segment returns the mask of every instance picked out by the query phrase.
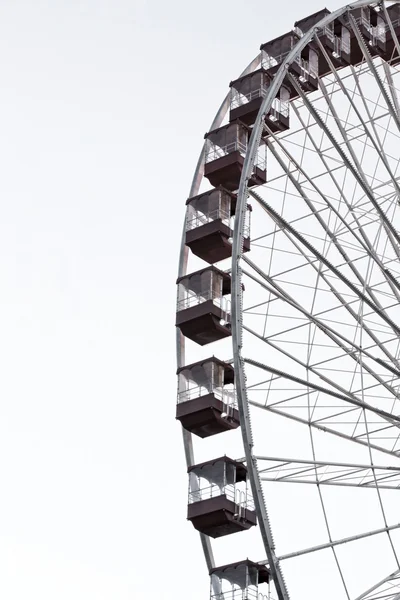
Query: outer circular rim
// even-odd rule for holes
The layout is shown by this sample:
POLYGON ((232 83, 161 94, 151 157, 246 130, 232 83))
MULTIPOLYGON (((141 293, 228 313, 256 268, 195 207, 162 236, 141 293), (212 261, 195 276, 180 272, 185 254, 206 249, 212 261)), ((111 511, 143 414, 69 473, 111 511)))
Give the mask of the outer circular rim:
MULTIPOLYGON (((198 194, 204 171, 205 142, 204 143, 199 157, 193 177, 189 195, 191 197, 198 194)), ((178 273, 178 277, 186 275, 189 251, 185 244, 185 234, 186 214, 185 216, 183 226, 179 259, 178 273)), ((192 435, 182 427, 182 431, 187 468, 194 464, 194 459, 192 435)), ((185 365, 185 338, 177 328, 176 331, 176 347, 177 369, 185 365)), ((213 554, 209 537, 200 533, 200 537, 208 571, 215 566, 213 554)), ((221 104, 210 126, 210 130, 219 127, 228 110, 229 106, 230 95, 229 91, 225 98, 221 104)), ((242 77, 254 70, 260 62, 261 56, 259 53, 250 63, 241 74, 242 77)))

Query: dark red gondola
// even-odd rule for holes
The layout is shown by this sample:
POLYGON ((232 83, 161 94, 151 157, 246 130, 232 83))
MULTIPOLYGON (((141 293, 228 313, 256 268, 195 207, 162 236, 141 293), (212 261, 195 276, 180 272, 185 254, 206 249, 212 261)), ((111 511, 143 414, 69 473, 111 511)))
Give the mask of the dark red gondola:
POLYGON ((202 438, 214 435, 237 428, 240 424, 239 413, 237 409, 234 385, 234 370, 232 366, 213 357, 191 364, 178 369, 178 400, 176 417, 185 429, 202 438))
MULTIPOLYGON (((205 165, 204 174, 214 188, 221 186, 233 192, 238 189, 248 145, 251 133, 251 129, 244 123, 238 120, 209 132, 205 135, 206 143, 205 165)), ((252 174, 248 182, 248 186, 252 187, 264 184, 266 181, 266 153, 265 144, 261 141, 252 174)))
POLYGON ((176 326, 181 330, 182 334, 200 345, 204 345, 226 337, 231 336, 230 315, 230 301, 228 297, 231 292, 231 276, 215 267, 211 266, 196 272, 178 278, 178 295, 176 319, 176 326))
MULTIPOLYGON (((261 68, 230 83, 231 90, 230 121, 238 119, 250 126, 254 124, 263 100, 269 90, 273 77, 266 70, 261 68)), ((265 117, 265 121, 268 127, 275 133, 289 129, 290 90, 285 86, 281 86, 277 96, 274 100, 270 110, 265 117)))
MULTIPOLYGON (((236 206, 236 195, 222 187, 218 187, 202 194, 188 199, 187 204, 186 232, 185 243, 195 255, 211 264, 232 256, 233 222, 236 206)), ((250 206, 248 206, 244 235, 244 252, 250 251, 250 206)))
POLYGON ((249 529, 257 523, 256 515, 252 498, 248 489, 246 466, 225 456, 217 459, 193 466, 188 469, 189 477, 189 491, 188 518, 196 529, 211 537, 216 538, 249 529))

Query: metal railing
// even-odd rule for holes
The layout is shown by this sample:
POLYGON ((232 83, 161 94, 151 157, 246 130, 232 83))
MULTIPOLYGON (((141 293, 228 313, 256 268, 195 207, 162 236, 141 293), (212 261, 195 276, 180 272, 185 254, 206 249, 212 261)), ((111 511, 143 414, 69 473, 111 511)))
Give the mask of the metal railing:
POLYGON ((340 58, 341 56, 341 40, 339 37, 335 36, 333 41, 334 43, 333 56, 337 57, 335 58, 340 58))
POLYGON ((257 591, 257 587, 255 586, 248 587, 244 589, 232 586, 232 589, 228 590, 224 590, 217 594, 211 593, 210 600, 274 600, 271 595, 270 590, 267 594, 263 594, 257 591))
POLYGON ((279 115, 287 117, 289 116, 290 105, 288 100, 283 101, 279 98, 276 97, 273 101, 271 108, 270 115, 269 115, 272 120, 279 120, 279 115))
POLYGON ((382 42, 386 42, 386 28, 385 24, 382 23, 372 28, 372 36, 374 40, 378 40, 382 42))
MULTIPOLYGON (((392 24, 393 28, 395 28, 399 26, 400 24, 400 18, 396 19, 395 20, 391 22, 393 23, 392 24)), ((386 28, 387 31, 390 31, 389 25, 387 25, 386 28)))
POLYGON ((238 150, 242 156, 245 156, 247 149, 247 143, 236 141, 221 147, 208 140, 207 150, 206 151, 205 162, 208 163, 223 157, 232 153, 238 150))
MULTIPOLYGON (((221 487, 215 484, 211 484, 206 487, 203 487, 193 491, 189 490, 188 499, 188 504, 192 504, 200 501, 225 495, 229 498, 229 493, 228 486, 223 486, 221 487)), ((234 500, 234 493, 233 495, 233 502, 234 500)))
MULTIPOLYGON (((186 227, 186 231, 192 230, 214 221, 219 218, 221 218, 221 221, 233 231, 233 221, 234 217, 226 218, 228 217, 212 217, 211 214, 207 216, 208 215, 199 214, 187 220, 186 227)), ((250 226, 247 222, 244 227, 244 237, 249 239, 250 235, 250 226)), ((260 162, 261 166, 259 168, 265 169, 266 164, 265 160, 260 162)), ((233 238, 228 238, 228 240, 231 244, 233 238)))
POLYGON ((267 94, 269 87, 261 84, 259 88, 253 90, 246 94, 243 94, 234 88, 232 88, 232 91, 230 108, 233 109, 248 103, 258 98, 263 97, 267 94))
POLYGON ((230 226, 230 220, 231 216, 229 210, 224 210, 220 208, 214 210, 207 213, 203 213, 197 210, 193 215, 188 212, 186 223, 186 232, 216 220, 219 219, 228 226, 230 226))
POLYGON ((230 302, 227 298, 216 293, 211 290, 204 292, 200 294, 194 294, 189 291, 188 290, 184 298, 178 298, 177 305, 177 310, 178 312, 194 306, 199 305, 207 301, 212 300, 214 304, 220 308, 223 314, 222 318, 226 321, 230 322, 230 302))
POLYGON ((341 41, 342 51, 347 54, 350 54, 351 48, 351 46, 350 35, 349 35, 345 37, 342 36, 341 41))
POLYGON ((189 490, 188 499, 188 503, 191 504, 201 501, 221 496, 225 496, 236 505, 237 509, 236 508, 235 516, 239 519, 244 516, 244 510, 250 510, 254 511, 255 509, 254 501, 251 495, 247 490, 237 489, 234 484, 228 484, 221 487, 215 484, 212 484, 205 487, 199 487, 199 489, 193 491, 189 490))
POLYGON ((367 17, 365 13, 362 8, 360 17, 356 18, 356 23, 365 27, 369 30, 371 26, 368 16, 367 17))
POLYGON ((236 394, 235 390, 229 390, 222 387, 214 387, 210 381, 210 386, 194 386, 189 389, 179 392, 178 393, 178 403, 186 402, 212 393, 217 399, 223 402, 225 411, 230 417, 233 409, 237 409, 236 394))
POLYGON ((264 144, 260 144, 260 145, 257 152, 256 160, 253 168, 257 167, 261 170, 266 170, 267 162, 266 147, 264 144))
POLYGON ((310 76, 314 78, 318 78, 318 62, 314 63, 315 62, 303 59, 300 55, 296 55, 295 61, 299 65, 301 70, 300 81, 306 82, 309 81, 310 76))
MULTIPOLYGON (((371 42, 374 46, 377 40, 384 42, 386 41, 386 33, 390 27, 383 22, 376 26, 372 26, 368 17, 363 13, 355 19, 357 25, 362 26, 370 33, 371 37, 371 42)), ((392 22, 393 26, 395 22, 392 22)))
POLYGON ((211 594, 211 600, 268 600, 266 596, 258 593, 256 586, 248 587, 244 589, 238 588, 234 588, 233 585, 231 590, 226 590, 220 593, 216 594, 211 594))
POLYGON ((321 37, 325 35, 329 40, 333 41, 335 37, 336 37, 334 33, 331 25, 327 25, 329 26, 326 26, 318 32, 318 37, 321 37))
POLYGON ((267 70, 273 67, 281 64, 289 54, 291 50, 287 50, 289 51, 279 54, 281 55, 273 56, 266 53, 268 52, 262 51, 262 67, 267 70))
POLYGON ((346 53, 350 53, 350 36, 343 35, 339 36, 336 36, 331 26, 326 26, 318 32, 318 37, 326 36, 334 45, 334 54, 338 57, 340 57, 342 52, 346 53))

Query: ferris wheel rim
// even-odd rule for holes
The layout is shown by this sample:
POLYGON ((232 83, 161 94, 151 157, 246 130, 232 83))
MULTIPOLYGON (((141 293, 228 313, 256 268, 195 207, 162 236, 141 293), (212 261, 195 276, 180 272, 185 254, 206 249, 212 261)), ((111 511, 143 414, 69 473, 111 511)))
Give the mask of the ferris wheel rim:
MULTIPOLYGON (((204 143, 194 172, 189 194, 190 198, 198 193, 203 175, 204 167, 205 141, 204 143)), ((188 249, 185 243, 185 231, 186 217, 185 215, 183 226, 180 249, 178 269, 178 277, 181 277, 187 273, 188 249)), ((192 438, 192 434, 182 427, 182 431, 184 450, 187 467, 194 465, 194 456, 192 438)), ((201 542, 206 563, 208 570, 215 567, 215 563, 212 550, 210 539, 200 532, 201 542)), ((185 360, 185 338, 177 328, 176 333, 176 356, 178 368, 184 366, 185 360)), ((222 121, 229 107, 229 100, 230 96, 229 91, 221 104, 211 124, 211 129, 218 127, 222 121)), ((241 77, 252 71, 259 63, 261 58, 259 53, 248 65, 243 71, 241 77)))

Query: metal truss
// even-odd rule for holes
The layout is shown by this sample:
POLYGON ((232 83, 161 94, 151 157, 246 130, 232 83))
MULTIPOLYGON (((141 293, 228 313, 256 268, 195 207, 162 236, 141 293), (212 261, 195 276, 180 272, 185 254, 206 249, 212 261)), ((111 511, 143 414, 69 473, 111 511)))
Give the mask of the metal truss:
MULTIPOLYGON (((352 600, 340 546, 377 535, 387 547, 388 556, 400 569, 396 534, 399 524, 390 524, 387 491, 400 488, 400 316, 398 310, 400 295, 400 197, 398 147, 400 140, 397 90, 399 75, 370 52, 357 23, 350 18, 353 35, 361 50, 362 64, 338 71, 317 37, 326 23, 322 20, 303 42, 313 39, 330 67, 330 74, 321 81, 318 90, 311 94, 305 91, 305 83, 287 69, 296 52, 277 74, 255 124, 238 194, 232 264, 234 361, 242 430, 254 494, 259 494, 260 481, 271 486, 279 482, 310 484, 302 487, 316 490, 329 543, 276 555, 279 563, 329 549, 343 587, 343 597, 352 600), (338 494, 355 487, 371 489, 382 524, 357 535, 335 539, 325 495, 336 488, 338 494), (283 437, 286 430, 290 447, 291 423, 303 425, 309 436, 310 457, 299 458, 293 453, 276 455, 296 458, 277 458, 263 452, 262 423, 268 438, 275 439, 268 417, 273 415, 283 437), (299 97, 291 103, 290 131, 273 133, 263 121, 275 93, 285 77, 299 97), (246 188, 261 135, 265 136, 269 156, 267 184, 255 191, 246 188), (330 449, 331 437, 345 439, 349 455, 346 461, 325 462, 319 453, 320 432, 328 433, 323 442, 330 449), (244 213, 249 196, 255 201, 251 253, 242 253, 241 239, 244 223, 244 213), (391 456, 391 466, 376 458, 377 452, 391 456), (356 460, 361 446, 367 450, 364 462, 356 460), (254 422, 258 433, 254 438, 254 422)), ((288 593, 277 576, 273 578, 280 598, 288 593)), ((264 534, 264 543, 275 549, 275 543, 264 534)))
POLYGON ((400 490, 400 467, 354 464, 349 463, 314 461, 289 458, 263 457, 257 456, 260 477, 263 481, 284 482, 307 484, 342 486, 365 488, 374 488, 400 490))
POLYGON ((384 579, 374 586, 353 600, 400 600, 400 569, 389 575, 384 579))
POLYGON ((389 532, 400 528, 400 523, 399 523, 379 529, 368 531, 363 533, 351 536, 337 540, 333 540, 324 544, 322 544, 305 548, 286 554, 279 556, 277 560, 282 561, 317 552, 331 548, 332 549, 338 546, 361 540, 367 538, 389 532))
MULTIPOLYGON (((298 556, 305 560, 329 556, 341 587, 338 597, 350 600, 400 600, 399 523, 393 524, 393 490, 400 489, 400 158, 399 72, 391 60, 385 63, 372 50, 354 17, 348 18, 348 9, 366 7, 369 3, 361 0, 328 15, 302 36, 275 74, 252 130, 237 196, 231 265, 233 362, 244 452, 266 558, 278 600, 307 596, 296 592, 294 577, 286 584, 286 569, 298 556), (281 483, 309 484, 295 490, 312 494, 320 512, 318 540, 330 540, 319 546, 299 537, 300 544, 280 545, 287 527, 284 521, 273 537, 272 499, 264 492, 281 483), (351 594, 342 546, 372 537, 384 546, 389 562, 375 578, 381 581, 358 597, 351 594), (328 494, 349 494, 344 488, 367 488, 374 491, 361 495, 365 502, 374 497, 374 519, 347 531, 365 531, 353 536, 335 529, 328 494), (320 41, 319 33, 334 20, 341 18, 349 25, 363 61, 356 67, 338 68, 320 41), (306 92, 306 78, 296 77, 290 63, 302 60, 302 51, 312 41, 331 69, 313 93, 306 92), (290 130, 273 133, 264 120, 284 82, 297 92, 290 104, 290 130), (248 187, 262 136, 268 150, 267 183, 255 190, 248 187), (251 253, 242 253, 247 202, 252 201, 251 253), (295 427, 301 431, 304 451, 299 451, 290 436, 295 427), (273 425, 279 422, 279 435, 289 447, 271 450, 278 437, 273 425), (346 448, 336 461, 320 460, 333 455, 339 443, 346 448), (392 561, 399 569, 381 580, 392 561)), ((313 525, 312 502, 296 505, 296 521, 307 520, 311 532, 313 525)), ((193 178, 190 196, 198 194, 203 172, 203 151, 193 178)), ((208 569, 215 564, 211 539, 200 536, 208 569)), ((400 55, 400 46, 384 3, 379 4, 394 41, 394 56, 400 55)), ((194 452, 192 435, 183 432, 187 465, 194 464, 194 452)), ((188 252, 183 234, 178 275, 187 273, 188 252)), ((185 364, 185 339, 177 333, 178 367, 185 364)), ((227 95, 210 129, 220 126, 229 107, 227 95)), ((380 560, 374 549, 368 556, 371 570, 380 560)), ((312 563, 308 563, 308 582, 318 574, 312 563)), ((261 59, 257 57, 245 72, 255 70, 261 59)))

